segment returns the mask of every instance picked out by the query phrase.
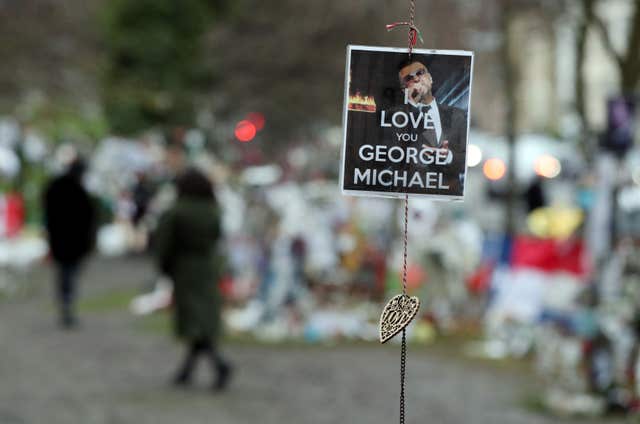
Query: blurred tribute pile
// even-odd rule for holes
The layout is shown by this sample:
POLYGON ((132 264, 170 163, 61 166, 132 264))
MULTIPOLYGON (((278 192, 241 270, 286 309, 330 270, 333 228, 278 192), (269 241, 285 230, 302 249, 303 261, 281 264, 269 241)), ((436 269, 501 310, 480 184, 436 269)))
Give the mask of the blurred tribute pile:
MULTIPOLYGON (((215 389, 226 388, 233 368, 219 350, 223 335, 266 343, 297 342, 317 344, 376 341, 382 302, 401 291, 403 202, 394 199, 342 196, 339 185, 343 92, 345 44, 405 45, 406 34, 383 32, 390 13, 404 17, 407 5, 362 8, 336 1, 311 3, 306 14, 324 16, 322 23, 302 27, 302 19, 278 20, 278 9, 256 1, 191 1, 183 3, 166 0, 98 1, 77 10, 40 0, 30 3, 0 1, 0 38, 15 40, 0 49, 7 69, 0 73, 0 304, 27 294, 34 271, 49 265, 56 315, 46 318, 82 332, 83 314, 74 307, 89 276, 84 266, 90 260, 125 258, 153 263, 155 271, 131 287, 137 294, 128 300, 129 315, 174 314, 177 334, 185 340, 186 354, 174 382, 188 384, 195 359, 202 354, 212 362, 215 389), (211 204, 184 201, 179 181, 189 169, 207 180, 211 204), (43 20, 47 43, 17 31, 16 22, 43 20), (273 41, 246 28, 273 30, 273 41), (56 195, 62 180, 74 187, 56 195), (172 218, 168 237, 162 230, 167 216, 172 218)), ((475 53, 464 202, 409 201, 408 295, 418 295, 423 305, 407 331, 409 343, 426 345, 465 336, 464 355, 497 360, 530 360, 543 384, 539 394, 546 407, 558 414, 600 416, 613 411, 640 412, 640 15, 640 1, 478 1, 433 1, 429 16, 415 16, 430 48, 465 49, 475 53)), ((302 12, 285 0, 280 7, 302 12)))

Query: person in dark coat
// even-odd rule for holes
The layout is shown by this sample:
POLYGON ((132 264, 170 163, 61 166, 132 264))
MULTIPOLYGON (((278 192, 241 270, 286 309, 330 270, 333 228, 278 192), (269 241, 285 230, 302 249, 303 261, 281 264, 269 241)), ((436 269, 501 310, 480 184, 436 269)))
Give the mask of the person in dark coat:
POLYGON ((82 178, 85 168, 84 162, 80 159, 76 159, 64 174, 53 179, 44 191, 44 207, 45 223, 51 255, 57 269, 57 292, 60 308, 61 324, 66 328, 74 326, 76 322, 74 310, 74 303, 76 295, 77 276, 82 259, 92 250, 94 240, 96 213, 89 195, 82 185, 82 178))
POLYGON ((216 247, 221 236, 220 213, 210 181, 201 173, 191 168, 177 179, 178 198, 174 206, 161 217, 155 239, 155 252, 159 268, 174 281, 174 325, 177 336, 185 342, 187 346, 185 358, 173 381, 177 385, 190 384, 195 363, 201 354, 208 357, 217 375, 213 386, 214 390, 224 389, 229 381, 231 367, 223 358, 219 351, 219 341, 221 330, 221 298, 217 285, 222 273, 222 264, 216 247))
POLYGON ((543 187, 543 182, 542 177, 536 175, 528 187, 525 193, 525 198, 527 205, 527 210, 529 213, 537 209, 546 205, 546 201, 544 192, 543 187))
POLYGON ((135 228, 138 228, 141 222, 147 213, 149 206, 154 194, 153 189, 146 175, 142 172, 136 175, 136 182, 133 188, 133 192, 132 193, 135 210, 132 219, 132 223, 135 228))

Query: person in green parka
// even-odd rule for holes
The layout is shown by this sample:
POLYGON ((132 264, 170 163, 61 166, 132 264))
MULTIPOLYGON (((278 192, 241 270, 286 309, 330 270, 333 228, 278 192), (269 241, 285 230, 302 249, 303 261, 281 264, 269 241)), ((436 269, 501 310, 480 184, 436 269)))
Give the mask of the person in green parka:
POLYGON ((216 374, 216 378, 213 385, 214 390, 225 389, 230 377, 231 367, 222 357, 219 351, 219 342, 221 331, 221 312, 222 300, 217 286, 222 270, 222 263, 216 247, 221 236, 220 213, 211 182, 200 172, 194 169, 189 169, 176 179, 177 197, 176 204, 161 217, 155 237, 155 252, 158 265, 161 271, 173 280, 174 288, 174 322, 176 335, 187 344, 186 355, 172 382, 177 385, 186 385, 190 383, 196 362, 201 354, 209 358, 216 374))

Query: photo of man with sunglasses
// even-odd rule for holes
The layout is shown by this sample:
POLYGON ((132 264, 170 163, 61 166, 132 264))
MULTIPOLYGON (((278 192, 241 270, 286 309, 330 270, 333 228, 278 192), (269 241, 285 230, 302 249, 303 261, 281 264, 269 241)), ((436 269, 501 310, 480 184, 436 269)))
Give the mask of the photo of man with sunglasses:
POLYGON ((424 114, 423 118, 429 122, 426 129, 423 124, 415 128, 406 127, 408 131, 412 132, 422 146, 451 151, 451 161, 443 171, 450 189, 448 194, 462 195, 464 182, 467 132, 467 118, 465 110, 439 103, 433 94, 433 79, 427 67, 415 56, 411 59, 406 59, 398 64, 398 75, 400 86, 404 93, 404 104, 398 109, 417 116, 424 114))
POLYGON ((473 53, 465 51, 414 49, 410 57, 404 49, 369 46, 349 46, 347 50, 347 72, 345 76, 344 139, 341 172, 341 186, 345 194, 367 194, 398 197, 404 194, 421 195, 442 199, 461 200, 464 195, 468 119, 473 61, 473 53))

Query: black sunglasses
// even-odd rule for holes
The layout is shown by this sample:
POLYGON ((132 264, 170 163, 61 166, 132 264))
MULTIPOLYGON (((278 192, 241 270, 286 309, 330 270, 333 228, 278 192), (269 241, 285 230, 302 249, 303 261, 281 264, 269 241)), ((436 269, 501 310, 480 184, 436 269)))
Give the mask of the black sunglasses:
POLYGON ((427 72, 426 68, 420 68, 414 72, 407 75, 402 79, 403 84, 406 85, 410 82, 416 77, 421 77, 427 73, 427 72))

